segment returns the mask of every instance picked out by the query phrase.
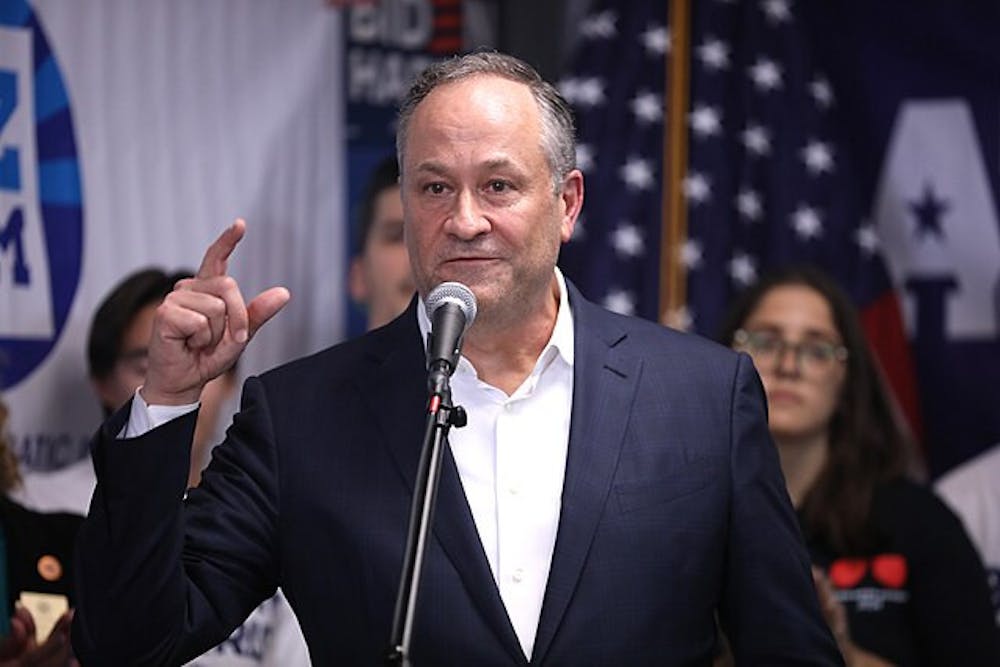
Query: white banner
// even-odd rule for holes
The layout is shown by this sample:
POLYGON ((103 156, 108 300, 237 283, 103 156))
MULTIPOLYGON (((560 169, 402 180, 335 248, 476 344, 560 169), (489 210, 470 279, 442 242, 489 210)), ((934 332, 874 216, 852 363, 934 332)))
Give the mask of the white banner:
POLYGON ((88 2, 3 0, 0 16, 0 386, 11 413, 9 432, 25 469, 53 469, 81 457, 101 414, 86 375, 86 337, 93 311, 116 282, 138 268, 155 265, 170 271, 183 267, 197 268, 203 249, 237 216, 248 220, 248 233, 230 264, 247 297, 278 283, 292 290, 292 303, 256 337, 241 362, 241 375, 251 374, 338 341, 343 332, 344 265, 342 56, 340 14, 322 0, 147 0, 92 0, 88 2))

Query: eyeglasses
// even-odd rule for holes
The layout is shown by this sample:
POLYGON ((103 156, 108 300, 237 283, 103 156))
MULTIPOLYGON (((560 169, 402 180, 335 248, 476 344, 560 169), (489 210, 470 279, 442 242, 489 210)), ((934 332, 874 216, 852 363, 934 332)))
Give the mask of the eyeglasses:
POLYGON ((779 365, 785 357, 785 353, 791 349, 797 368, 804 373, 818 374, 828 370, 836 363, 843 363, 848 357, 848 351, 845 346, 824 340, 806 340, 795 343, 789 342, 776 333, 768 331, 749 331, 740 329, 735 332, 733 339, 736 346, 750 354, 758 367, 769 364, 779 365))

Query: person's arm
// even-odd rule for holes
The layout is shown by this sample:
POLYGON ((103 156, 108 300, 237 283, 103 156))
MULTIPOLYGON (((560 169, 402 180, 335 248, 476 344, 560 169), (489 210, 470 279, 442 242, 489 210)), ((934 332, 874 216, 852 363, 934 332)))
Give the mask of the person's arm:
MULTIPOLYGON (((131 410, 131 402, 105 423, 94 438, 92 452, 98 483, 88 516, 81 529, 77 548, 77 610, 73 623, 73 644, 83 662, 90 664, 180 664, 225 638, 261 600, 273 593, 276 573, 272 552, 276 505, 274 445, 264 395, 256 381, 248 381, 243 408, 220 451, 219 468, 226 471, 184 500, 196 412, 187 412, 135 438, 120 438, 131 410)), ((268 290, 246 305, 235 282, 225 274, 227 261, 246 229, 240 220, 210 245, 196 277, 180 283, 157 310, 149 350, 149 370, 140 395, 152 406, 195 404, 204 384, 231 367, 253 333, 289 300, 284 288, 268 290)))
POLYGON ((812 579, 809 560, 785 486, 775 448, 769 435, 763 391, 749 358, 741 353, 736 369, 733 387, 731 426, 731 515, 726 577, 719 619, 730 642, 736 665, 843 665, 842 659, 830 630, 820 613, 812 579))

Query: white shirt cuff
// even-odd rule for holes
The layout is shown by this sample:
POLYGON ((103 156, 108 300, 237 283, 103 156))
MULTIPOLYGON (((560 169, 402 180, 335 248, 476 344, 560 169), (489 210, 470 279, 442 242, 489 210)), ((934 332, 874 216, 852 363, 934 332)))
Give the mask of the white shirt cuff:
POLYGON ((141 387, 135 391, 128 422, 123 431, 119 433, 118 439, 138 437, 167 422, 184 415, 198 408, 199 402, 182 405, 148 405, 142 397, 139 391, 141 387))

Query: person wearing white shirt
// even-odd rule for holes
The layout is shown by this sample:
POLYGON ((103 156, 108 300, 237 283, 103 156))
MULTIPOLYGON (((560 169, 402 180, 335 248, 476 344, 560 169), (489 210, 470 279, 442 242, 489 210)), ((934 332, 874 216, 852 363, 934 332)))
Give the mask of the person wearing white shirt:
POLYGON ((979 552, 987 571, 998 627, 1000 627, 1000 443, 949 471, 936 482, 935 489, 962 521, 967 533, 979 552))
POLYGON ((748 356, 647 322, 615 315, 587 301, 556 269, 559 247, 569 240, 583 203, 583 175, 575 166, 572 114, 562 97, 527 64, 504 54, 480 52, 432 65, 418 76, 401 107, 397 132, 405 237, 418 296, 401 316, 367 334, 247 380, 240 410, 198 487, 179 501, 181 460, 203 384, 229 367, 261 326, 289 302, 288 290, 276 286, 246 301, 226 267, 247 226, 239 219, 208 248, 196 277, 180 283, 157 314, 146 382, 130 405, 105 422, 93 445, 99 481, 93 512, 80 533, 83 604, 74 619, 73 644, 81 658, 129 663, 176 662, 209 643, 279 584, 295 610, 316 664, 380 664, 387 650, 415 474, 427 396, 424 299, 443 281, 461 281, 474 293, 479 312, 465 335, 451 396, 467 409, 469 424, 452 432, 441 470, 434 521, 418 591, 411 660, 428 665, 618 664, 708 664, 716 646, 718 618, 739 664, 842 665, 835 643, 819 612, 807 558, 769 437, 760 385, 748 356), (141 610, 159 619, 154 631, 132 618, 141 610))

